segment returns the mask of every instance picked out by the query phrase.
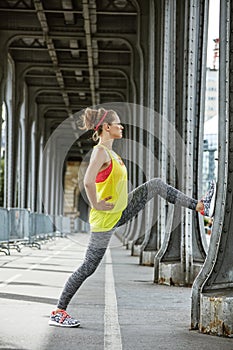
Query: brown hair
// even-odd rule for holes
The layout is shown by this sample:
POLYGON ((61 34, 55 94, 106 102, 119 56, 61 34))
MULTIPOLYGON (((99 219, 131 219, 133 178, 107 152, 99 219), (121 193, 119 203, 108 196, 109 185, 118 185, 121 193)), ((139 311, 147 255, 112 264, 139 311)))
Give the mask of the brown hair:
POLYGON ((94 134, 93 135, 92 137, 94 141, 98 140, 103 130, 102 126, 105 122, 110 124, 114 121, 116 116, 116 112, 113 110, 106 110, 103 108, 96 109, 86 108, 84 112, 81 116, 82 125, 79 129, 86 130, 95 130, 94 134), (97 131, 95 128, 101 120, 106 113, 106 115, 104 119, 98 127, 97 131))

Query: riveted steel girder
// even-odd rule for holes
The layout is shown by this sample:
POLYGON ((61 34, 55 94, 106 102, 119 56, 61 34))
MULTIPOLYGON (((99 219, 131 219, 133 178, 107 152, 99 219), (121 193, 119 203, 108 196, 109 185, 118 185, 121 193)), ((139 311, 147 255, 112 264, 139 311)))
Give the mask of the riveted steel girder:
POLYGON ((233 211, 232 200, 233 178, 233 158, 232 154, 233 146, 233 114, 232 105, 233 97, 232 93, 233 79, 232 71, 233 63, 232 57, 233 41, 232 31, 233 25, 232 17, 233 13, 233 1, 221 1, 220 34, 220 45, 219 98, 219 151, 218 174, 217 198, 215 211, 214 222, 209 251, 204 265, 193 286, 192 293, 192 298, 191 327, 199 330, 204 333, 226 336, 232 336, 233 332, 232 321, 233 285, 233 279, 232 268, 233 264, 232 255, 233 234, 232 225, 233 211))

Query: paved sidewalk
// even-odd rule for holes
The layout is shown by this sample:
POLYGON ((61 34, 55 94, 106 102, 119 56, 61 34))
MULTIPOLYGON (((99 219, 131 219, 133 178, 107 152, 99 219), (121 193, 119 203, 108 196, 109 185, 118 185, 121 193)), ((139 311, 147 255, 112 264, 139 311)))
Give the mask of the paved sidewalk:
POLYGON ((12 349, 23 350, 53 350, 57 349, 82 350, 169 350, 233 350, 233 339, 222 338, 200 334, 195 331, 189 331, 190 319, 190 289, 163 286, 152 283, 153 268, 138 266, 138 257, 130 257, 130 252, 125 249, 117 239, 113 237, 110 250, 107 254, 103 262, 94 275, 84 283, 78 294, 73 299, 67 312, 81 320, 81 328, 67 329, 47 326, 50 312, 54 307, 62 287, 68 276, 82 261, 89 235, 85 234, 77 234, 66 238, 60 238, 42 245, 41 250, 34 248, 24 247, 21 252, 13 251, 10 256, 0 255, 0 307, 1 311, 0 330, 0 350, 12 349))

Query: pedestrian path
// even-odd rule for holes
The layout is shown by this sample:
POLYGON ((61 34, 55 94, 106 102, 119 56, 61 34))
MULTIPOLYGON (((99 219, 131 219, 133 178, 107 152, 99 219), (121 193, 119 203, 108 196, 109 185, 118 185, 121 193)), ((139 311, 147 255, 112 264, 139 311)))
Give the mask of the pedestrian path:
POLYGON ((71 315, 82 322, 79 328, 67 329, 48 326, 49 314, 55 306, 62 287, 68 276, 82 261, 89 236, 88 234, 75 234, 65 238, 58 238, 41 246, 41 250, 34 248, 24 247, 21 252, 13 251, 10 256, 0 255, 0 307, 1 311, 0 330, 0 350, 12 349, 23 350, 53 350, 57 349, 82 350, 168 350, 233 350, 233 340, 200 334, 195 331, 189 331, 190 319, 190 289, 163 286, 152 283, 153 277, 153 268, 138 266, 138 258, 130 256, 130 252, 126 250, 116 238, 112 238, 111 245, 101 265, 93 276, 84 283, 78 294, 72 300, 68 310, 71 315))

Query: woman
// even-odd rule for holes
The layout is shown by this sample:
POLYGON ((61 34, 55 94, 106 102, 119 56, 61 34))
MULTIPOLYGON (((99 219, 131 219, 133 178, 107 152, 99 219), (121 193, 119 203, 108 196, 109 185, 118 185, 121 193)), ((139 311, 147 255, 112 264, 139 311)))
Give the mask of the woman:
POLYGON ((216 187, 213 181, 205 198, 199 201, 189 197, 176 189, 168 185, 158 178, 151 179, 137 188, 128 195, 127 190, 127 171, 125 166, 121 159, 112 149, 114 139, 121 139, 123 127, 116 112, 112 110, 106 110, 102 108, 95 110, 87 108, 82 116, 83 124, 83 129, 89 130, 94 128, 95 132, 92 138, 96 141, 99 140, 98 145, 94 147, 89 164, 84 179, 84 184, 91 207, 90 216, 91 235, 84 261, 80 267, 69 277, 59 298, 56 310, 51 313, 49 325, 68 327, 77 327, 81 323, 67 314, 66 309, 71 299, 77 291, 86 278, 93 274, 101 261, 104 255, 110 239, 115 229, 124 224, 135 216, 140 210, 144 208, 146 203, 158 194, 171 203, 179 205, 199 212, 206 216, 212 217, 213 213, 216 187))

